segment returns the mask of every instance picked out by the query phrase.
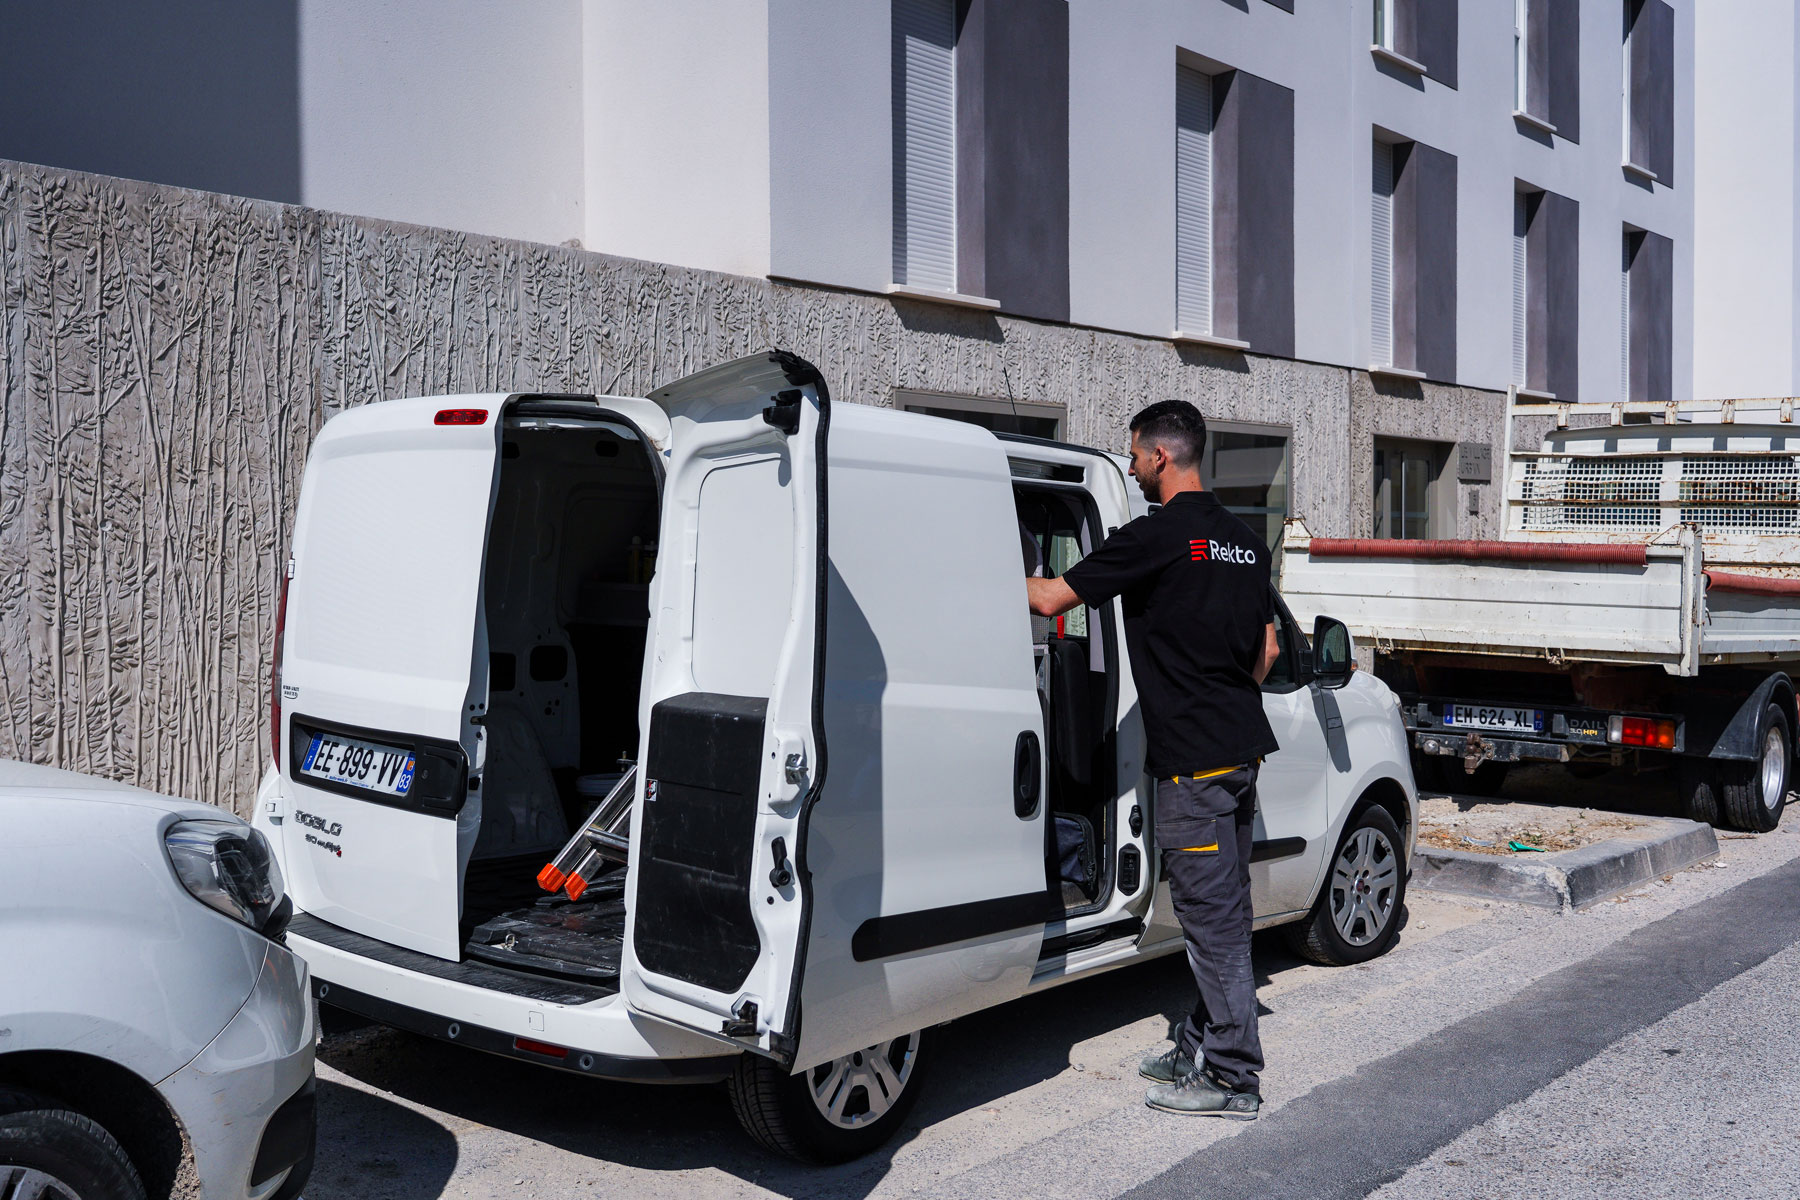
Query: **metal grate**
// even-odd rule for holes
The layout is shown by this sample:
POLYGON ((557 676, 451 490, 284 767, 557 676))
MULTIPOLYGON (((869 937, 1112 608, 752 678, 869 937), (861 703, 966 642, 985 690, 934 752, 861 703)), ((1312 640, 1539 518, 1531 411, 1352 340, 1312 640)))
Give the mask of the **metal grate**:
POLYGON ((1658 528, 1663 470, 1662 460, 1651 457, 1596 457, 1570 456, 1529 461, 1521 481, 1521 499, 1524 503, 1524 528, 1534 530, 1641 530, 1658 528))
POLYGON ((1772 454, 1550 456, 1528 460, 1519 481, 1520 529, 1536 531, 1645 532, 1691 522, 1711 533, 1800 533, 1800 455, 1772 454))
POLYGON ((1739 456, 1684 457, 1679 485, 1680 521, 1699 523, 1704 529, 1790 533, 1800 527, 1800 461, 1786 456, 1751 455, 1739 456))

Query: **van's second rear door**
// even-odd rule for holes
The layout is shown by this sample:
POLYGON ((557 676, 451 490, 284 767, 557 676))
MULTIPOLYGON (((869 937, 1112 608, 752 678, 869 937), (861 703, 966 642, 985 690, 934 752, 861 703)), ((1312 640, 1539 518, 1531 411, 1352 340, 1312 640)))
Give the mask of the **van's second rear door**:
POLYGON ((498 432, 504 395, 390 401, 347 412, 326 423, 311 451, 296 522, 282 669, 281 769, 292 804, 284 819, 285 860, 296 905, 324 920, 400 946, 454 960, 459 957, 460 882, 479 822, 479 802, 469 794, 468 777, 481 766, 478 721, 486 700, 485 648, 480 619, 482 568, 498 458, 498 432))
POLYGON ((637 808, 623 990, 632 1007, 806 1067, 1013 997, 1029 984, 1051 906, 1046 873, 1041 711, 1035 687, 1024 576, 1006 455, 991 433, 962 424, 849 404, 831 408, 812 366, 778 353, 720 367, 656 393, 673 418, 643 715, 646 789, 637 808))

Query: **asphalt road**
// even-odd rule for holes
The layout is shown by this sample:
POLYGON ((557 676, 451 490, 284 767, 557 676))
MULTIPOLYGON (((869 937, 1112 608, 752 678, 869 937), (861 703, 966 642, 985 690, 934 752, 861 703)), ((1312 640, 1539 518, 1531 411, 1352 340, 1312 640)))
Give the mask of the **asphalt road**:
POLYGON ((1163 1040, 1191 1000, 1191 983, 1179 958, 1112 973, 957 1022, 928 1045, 933 1073, 908 1130, 880 1155, 836 1169, 808 1169, 762 1154, 737 1130, 722 1090, 598 1084, 379 1029, 332 1036, 320 1049, 320 1146, 310 1200, 422 1200, 436 1196, 1141 1197, 1495 1197, 1800 1196, 1800 1127, 1786 1117, 1800 1093, 1800 826, 1792 816, 1778 833, 1722 838, 1720 865, 1698 867, 1587 912, 1568 916, 1415 894, 1397 947, 1377 962, 1338 971, 1297 962, 1271 936, 1257 945, 1267 1069, 1263 1118, 1248 1126, 1164 1115, 1143 1107, 1136 1058, 1163 1040))

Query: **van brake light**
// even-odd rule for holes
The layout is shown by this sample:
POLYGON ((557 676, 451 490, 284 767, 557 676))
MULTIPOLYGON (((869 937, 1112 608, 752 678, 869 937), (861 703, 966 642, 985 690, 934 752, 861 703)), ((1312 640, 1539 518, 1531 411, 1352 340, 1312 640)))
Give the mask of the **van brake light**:
POLYGON ((434 416, 434 425, 477 426, 485 424, 489 414, 488 410, 476 408, 440 409, 434 416))

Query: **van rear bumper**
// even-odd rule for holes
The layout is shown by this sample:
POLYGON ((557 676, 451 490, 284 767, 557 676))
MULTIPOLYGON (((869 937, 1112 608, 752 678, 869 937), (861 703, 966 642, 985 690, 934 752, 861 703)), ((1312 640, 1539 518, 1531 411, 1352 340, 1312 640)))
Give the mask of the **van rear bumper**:
POLYGON ((411 962, 412 953, 298 913, 286 932, 288 946, 308 963, 314 997, 375 1020, 436 1038, 594 1077, 641 1081, 699 1082, 728 1075, 739 1052, 720 1040, 631 1011, 620 995, 584 985, 486 968, 459 971, 459 965, 431 958, 428 964, 411 962), (568 1051, 563 1057, 520 1048, 520 1043, 568 1051), (492 985, 502 978, 511 985, 502 991, 492 985))
POLYGON ((732 1073, 737 1055, 700 1058, 627 1058, 595 1051, 569 1048, 535 1038, 527 1038, 471 1023, 463 1023, 314 978, 312 993, 319 1000, 383 1024, 458 1045, 592 1077, 644 1083, 717 1083, 732 1073))

